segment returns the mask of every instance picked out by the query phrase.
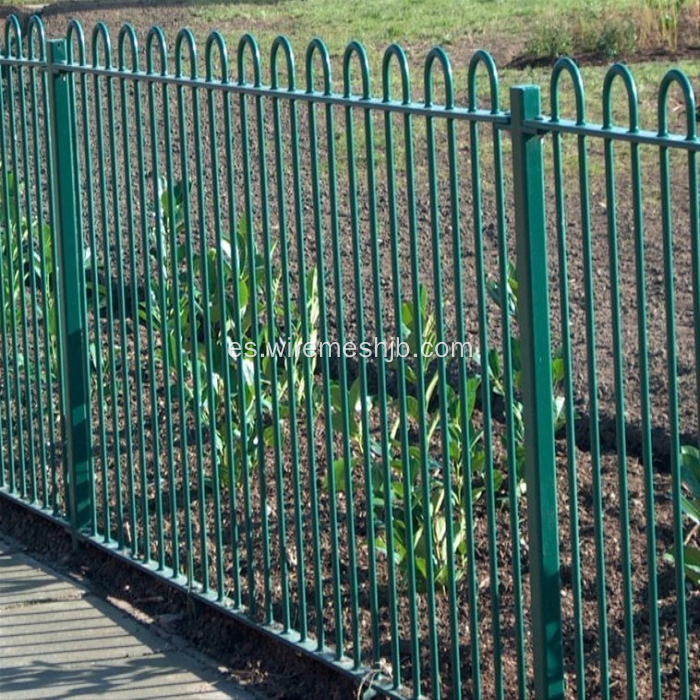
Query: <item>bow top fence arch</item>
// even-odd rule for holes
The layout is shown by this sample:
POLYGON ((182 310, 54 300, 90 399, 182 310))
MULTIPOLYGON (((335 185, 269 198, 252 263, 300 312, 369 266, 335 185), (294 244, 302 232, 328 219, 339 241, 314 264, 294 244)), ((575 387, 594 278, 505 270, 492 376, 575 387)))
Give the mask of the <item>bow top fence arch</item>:
POLYGON ((699 549, 691 518, 700 519, 698 428, 700 341, 700 276, 697 108, 690 80, 674 68, 659 86, 657 128, 641 124, 633 73, 615 64, 590 98, 575 63, 562 58, 553 69, 543 112, 539 86, 513 86, 506 97, 490 55, 478 51, 458 82, 444 50, 429 52, 421 81, 411 81, 407 56, 397 44, 386 49, 377 85, 362 45, 349 44, 336 82, 327 48, 316 39, 299 61, 284 36, 273 41, 268 64, 250 34, 231 50, 216 32, 200 47, 185 29, 170 44, 157 26, 142 37, 126 24, 115 39, 101 23, 88 33, 74 21, 63 40, 48 41, 38 17, 22 28, 10 17, 0 58, 0 492, 63 521, 75 532, 220 608, 396 697, 635 697, 641 678, 656 697, 690 697, 698 686, 699 549), (592 103, 603 124, 588 122, 592 103))

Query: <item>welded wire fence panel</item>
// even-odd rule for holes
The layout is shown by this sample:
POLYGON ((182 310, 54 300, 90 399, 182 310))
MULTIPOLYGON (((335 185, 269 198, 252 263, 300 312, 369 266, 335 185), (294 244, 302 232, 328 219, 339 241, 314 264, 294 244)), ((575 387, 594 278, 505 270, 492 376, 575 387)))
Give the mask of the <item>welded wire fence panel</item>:
POLYGON ((426 59, 421 85, 410 79, 406 54, 392 45, 373 80, 364 48, 350 43, 334 81, 327 47, 314 40, 297 68, 291 45, 278 37, 267 65, 249 34, 230 52, 217 32, 201 46, 183 29, 170 49, 158 27, 141 37, 127 25, 114 38, 102 24, 86 33, 76 21, 66 30, 65 64, 50 66, 41 24, 34 19, 23 42, 18 24, 9 21, 0 65, 1 243, 0 489, 76 524, 74 454, 66 454, 61 418, 76 397, 65 369, 75 352, 88 358, 90 512, 77 525, 85 535, 162 573, 189 591, 334 660, 400 697, 521 697, 542 687, 547 697, 634 694, 638 676, 646 673, 657 696, 663 691, 688 696, 699 672, 688 652, 698 591, 685 587, 698 553, 680 509, 693 507, 692 472, 697 463, 698 247, 697 141, 692 87, 682 73, 670 72, 661 89, 658 133, 639 130, 632 76, 616 66, 605 81, 602 127, 586 124, 579 71, 566 60, 553 69, 550 116, 542 118, 535 88, 526 88, 517 115, 503 111, 494 61, 479 51, 467 69, 468 102, 459 105, 448 56, 437 48, 426 59), (83 287, 61 302, 57 239, 66 227, 55 174, 67 152, 75 177, 73 197, 83 287), (82 338, 64 352, 62 323, 83 303, 86 315, 82 338), (574 80, 576 120, 559 116, 560 81, 566 74, 574 80), (685 125, 667 124, 667 99, 678 84, 689 116, 685 125), (50 117, 61 107, 73 116, 60 150, 53 141, 50 117), (621 80, 628 89, 629 116, 615 128, 612 94, 621 80), (646 559, 634 559, 634 538, 645 537, 646 559), (542 577, 553 564, 561 597, 542 577), (54 82, 68 80, 65 105, 54 82), (552 465, 550 493, 542 469, 552 465), (545 545, 546 562, 530 560, 545 545))

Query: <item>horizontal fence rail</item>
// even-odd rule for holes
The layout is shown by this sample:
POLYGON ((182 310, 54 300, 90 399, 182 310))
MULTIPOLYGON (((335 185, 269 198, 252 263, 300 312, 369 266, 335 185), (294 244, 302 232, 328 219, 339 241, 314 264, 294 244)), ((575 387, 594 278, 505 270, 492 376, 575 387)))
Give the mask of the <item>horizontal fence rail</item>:
POLYGON ((417 101, 404 52, 393 44, 381 60, 381 94, 372 93, 369 59, 360 43, 349 44, 334 88, 329 52, 318 39, 308 45, 300 81, 291 45, 283 36, 273 41, 267 75, 254 37, 244 34, 231 58, 221 34, 211 33, 200 56, 192 33, 180 31, 171 54, 157 26, 140 43, 128 24, 113 38, 101 23, 87 36, 75 20, 62 40, 47 41, 39 18, 31 19, 24 37, 16 18, 7 19, 0 63, 0 492, 64 521, 76 536, 90 539, 235 616, 332 663, 393 697, 636 697, 641 677, 655 697, 691 697, 700 680, 697 660, 700 556, 694 523, 700 520, 698 413, 700 405, 700 216, 695 92, 683 72, 671 69, 658 90, 658 130, 641 130, 636 85, 628 68, 615 64, 603 81, 602 124, 588 123, 581 72, 569 58, 553 66, 545 115, 538 86, 512 87, 504 110, 494 60, 478 51, 466 69, 467 104, 458 104, 452 66, 441 48, 429 52, 417 101), (560 116, 564 102, 574 104, 572 120, 560 116))

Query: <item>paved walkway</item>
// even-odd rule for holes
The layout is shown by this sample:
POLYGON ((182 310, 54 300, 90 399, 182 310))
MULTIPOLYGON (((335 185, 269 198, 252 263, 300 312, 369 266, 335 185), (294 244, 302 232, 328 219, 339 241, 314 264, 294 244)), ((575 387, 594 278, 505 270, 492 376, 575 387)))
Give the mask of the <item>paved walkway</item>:
POLYGON ((187 698, 251 700, 251 696, 220 675, 181 640, 156 635, 127 614, 75 582, 60 575, 22 553, 16 544, 0 537, 0 699, 9 700, 105 697, 111 699, 146 700, 152 698, 187 698))

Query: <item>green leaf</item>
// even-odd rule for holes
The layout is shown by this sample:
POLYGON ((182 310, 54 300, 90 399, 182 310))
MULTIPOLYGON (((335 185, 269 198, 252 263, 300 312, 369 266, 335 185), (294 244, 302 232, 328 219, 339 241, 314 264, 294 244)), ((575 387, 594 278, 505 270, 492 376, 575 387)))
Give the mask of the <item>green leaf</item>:
POLYGON ((467 383, 467 419, 471 420, 474 411, 481 382, 481 378, 478 376, 472 376, 467 383))
POLYGON ((446 538, 447 530, 445 517, 441 515, 433 517, 433 524, 434 536, 436 544, 438 545, 443 542, 446 538))
POLYGON ((501 365, 500 358, 498 351, 494 348, 494 349, 489 350, 488 357, 488 366, 491 378, 500 382, 502 375, 502 369, 501 365))
MULTIPOLYGON (((340 458, 335 460, 332 467, 333 471, 334 487, 335 494, 347 491, 348 487, 348 483, 346 475, 346 464, 344 459, 340 458)), ((324 486, 327 491, 330 491, 331 487, 331 476, 329 472, 324 479, 324 486)))
POLYGON ((565 364, 563 359, 559 358, 552 361, 552 378, 553 386, 560 384, 564 380, 565 374, 565 364))
POLYGON ((428 305, 428 292, 426 286, 420 283, 419 288, 420 311, 422 317, 425 318, 426 313, 428 305))
POLYGON ((700 524, 700 499, 689 499, 684 496, 681 496, 681 507, 684 513, 696 524, 700 524))
POLYGON ((561 396, 558 396, 553 399, 553 420, 555 432, 562 428, 566 423, 565 404, 565 397, 561 396))
POLYGON ((361 393, 362 387, 361 377, 357 377, 350 388, 348 405, 350 410, 349 420, 351 436, 357 439, 361 439, 361 424, 359 419, 363 409, 363 402, 367 414, 371 410, 372 404, 371 398, 368 395, 363 397, 361 393))
POLYGON ((691 493, 695 496, 700 497, 700 453, 696 447, 687 445, 681 447, 681 472, 682 478, 691 493))
POLYGON ((686 577, 688 578, 696 585, 700 584, 700 549, 693 546, 686 545, 684 548, 684 569, 686 577))
POLYGON ((248 249, 247 226, 245 218, 241 218, 236 236, 237 240, 238 266, 239 274, 244 274, 244 271, 247 271, 248 261, 248 249))
POLYGON ((401 304, 401 320, 404 339, 408 339, 413 333, 413 315, 412 306, 408 301, 401 304))
POLYGON ((420 413, 419 402, 415 397, 411 396, 405 396, 406 403, 406 407, 408 416, 412 418, 416 421, 420 421, 420 413))
MULTIPOLYGON (((255 366, 253 360, 242 355, 238 360, 242 369, 242 374, 244 383, 248 388, 252 388, 254 386, 255 374, 255 366)), ((244 352, 245 348, 243 348, 244 352)))

